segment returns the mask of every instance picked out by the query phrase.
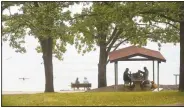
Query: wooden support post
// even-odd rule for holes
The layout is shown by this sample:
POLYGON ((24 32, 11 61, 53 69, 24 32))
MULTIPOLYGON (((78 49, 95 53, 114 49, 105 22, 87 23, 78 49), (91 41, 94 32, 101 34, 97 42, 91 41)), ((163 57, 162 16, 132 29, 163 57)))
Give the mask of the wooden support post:
POLYGON ((115 88, 117 91, 118 87, 118 62, 116 61, 114 66, 115 68, 115 88))
POLYGON ((175 81, 176 87, 177 85, 177 75, 175 81))
POLYGON ((157 84, 158 88, 157 88, 159 92, 159 60, 157 63, 158 67, 157 70, 158 68, 157 73, 157 84))
POLYGON ((175 84, 177 87, 177 79, 179 75, 180 74, 174 74, 175 78, 175 84))
POLYGON ((154 75, 155 77, 154 72, 154 59, 153 61, 153 82, 155 82, 155 80, 154 75))

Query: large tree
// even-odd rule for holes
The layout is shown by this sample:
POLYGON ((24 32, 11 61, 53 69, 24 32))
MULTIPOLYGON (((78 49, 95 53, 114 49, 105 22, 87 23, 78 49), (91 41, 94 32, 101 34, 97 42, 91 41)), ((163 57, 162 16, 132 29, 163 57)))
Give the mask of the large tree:
POLYGON ((132 7, 140 11, 136 12, 142 17, 144 22, 150 24, 148 25, 153 25, 153 21, 157 26, 156 29, 152 29, 153 33, 151 34, 157 33, 157 35, 159 35, 160 39, 165 38, 166 38, 166 41, 164 42, 173 42, 171 41, 177 42, 180 38, 180 70, 179 87, 179 91, 184 91, 184 2, 139 2, 135 3, 132 3, 132 7), (164 29, 163 27, 158 27, 158 24, 163 24, 165 25, 164 29), (141 10, 138 9, 142 6, 141 10), (169 38, 172 37, 174 38, 169 38))
POLYGON ((148 25, 153 26, 153 28, 150 28, 150 31, 149 35, 155 36, 155 41, 159 41, 163 43, 172 42, 176 43, 179 42, 180 42, 180 74, 179 87, 179 91, 184 91, 184 68, 183 70, 184 64, 184 30, 183 32, 184 26, 184 2, 130 2, 130 7, 135 8, 133 9, 137 10, 137 16, 141 17, 141 22, 148 25))
POLYGON ((25 42, 25 39, 24 41, 26 35, 33 36, 38 40, 40 46, 37 46, 36 50, 40 53, 44 54, 43 55, 44 66, 45 74, 45 92, 54 92, 53 79, 53 68, 52 59, 53 55, 60 60, 62 60, 62 55, 66 50, 65 46, 66 48, 67 43, 72 44, 73 42, 73 36, 70 35, 70 31, 69 27, 65 24, 70 18, 70 11, 63 11, 63 9, 68 7, 70 5, 74 3, 72 2, 2 2, 2 7, 3 11, 9 10, 9 14, 5 13, 3 13, 2 18, 2 37, 3 41, 8 41, 10 46, 10 47, 14 48, 16 52, 25 53, 26 51, 25 47, 23 46, 25 42), (11 9, 12 6, 16 6, 18 8, 16 12, 13 13, 11 9))
MULTIPOLYGON (((168 39, 164 38, 160 38, 157 36, 152 36, 150 32, 155 26, 155 25, 144 24, 140 23, 139 22, 137 16, 140 15, 136 13, 139 11, 134 9, 132 4, 128 2, 93 2, 91 7, 87 8, 83 8, 82 12, 78 14, 75 14, 73 19, 75 19, 72 23, 73 30, 72 28, 72 30, 75 35, 77 35, 75 43, 77 48, 80 51, 78 52, 83 51, 83 53, 93 50, 97 45, 100 49, 99 53, 98 74, 98 87, 103 87, 107 86, 106 75, 106 66, 108 62, 108 54, 109 52, 117 49, 122 43, 126 43, 128 42, 135 45, 135 44, 140 45, 146 45, 148 37, 152 41, 156 41, 160 39, 160 41, 169 40, 169 39, 174 37, 170 36, 166 38, 170 38, 168 39)), ((171 31, 168 29, 169 32, 174 34, 175 32, 171 31)), ((141 10, 140 6, 138 10, 141 10)), ((172 39, 170 40, 173 41, 172 39)))
POLYGON ((75 14, 74 17, 75 19, 72 24, 73 30, 75 34, 77 37, 75 43, 77 48, 79 52, 81 51, 85 52, 90 51, 94 49, 96 45, 99 46, 100 51, 99 52, 98 74, 98 87, 103 87, 107 86, 106 75, 106 67, 108 60, 108 54, 111 50, 112 48, 117 46, 119 44, 124 42, 126 40, 131 38, 129 37, 133 37, 136 32, 134 22, 130 20, 132 16, 130 15, 125 14, 119 15, 118 14, 117 10, 122 11, 118 8, 120 7, 119 3, 111 2, 93 2, 91 7, 88 8, 84 8, 80 14, 75 14), (128 36, 126 31, 130 31, 131 30, 132 31, 128 36), (120 41, 117 43, 115 42, 120 41))

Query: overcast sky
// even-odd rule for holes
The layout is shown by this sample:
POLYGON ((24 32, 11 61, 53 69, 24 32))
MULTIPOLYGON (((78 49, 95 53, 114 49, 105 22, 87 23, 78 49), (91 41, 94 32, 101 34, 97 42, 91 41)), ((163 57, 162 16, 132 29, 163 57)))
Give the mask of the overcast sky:
MULTIPOLYGON (((9 47, 9 43, 3 43, 2 50, 3 57, 2 60, 3 63, 2 68, 2 81, 3 91, 43 91, 45 83, 45 77, 43 64, 41 64, 42 60, 42 54, 38 54, 35 49, 38 44, 37 40, 30 36, 26 36, 26 43, 27 53, 23 54, 15 53, 13 49, 9 47), (30 79, 23 81, 18 78, 25 77, 30 79)), ((97 88, 97 84, 98 70, 97 66, 99 57, 99 49, 86 54, 83 56, 80 54, 78 54, 74 46, 68 46, 65 54, 64 55, 64 60, 60 61, 54 58, 53 61, 53 67, 55 79, 54 80, 54 86, 55 90, 70 89, 70 84, 75 81, 76 77, 79 77, 79 80, 81 83, 86 76, 91 84, 92 82, 92 88, 97 88)), ((162 44, 161 52, 166 59, 166 63, 160 63, 160 84, 175 84, 175 78, 173 74, 179 73, 179 48, 180 48, 178 43, 175 47, 173 44, 162 44)), ((132 73, 137 72, 137 70, 143 70, 143 66, 147 66, 150 72, 149 79, 153 80, 152 79, 152 61, 146 61, 142 62, 138 61, 134 62, 133 61, 125 62, 118 62, 118 83, 121 84, 123 83, 123 74, 124 70, 128 67, 132 73)), ((114 64, 110 62, 107 66, 107 85, 114 85, 114 64)), ((158 50, 157 43, 148 42, 150 43, 145 47, 154 50, 158 50)), ((73 13, 80 12, 82 6, 74 6, 70 9, 73 13)), ((157 75, 157 65, 155 68, 155 79, 157 75)), ((131 45, 123 45, 118 48, 126 47, 131 45)), ((15 11, 17 9, 11 9, 15 11)), ((156 61, 155 64, 156 65, 156 61)))

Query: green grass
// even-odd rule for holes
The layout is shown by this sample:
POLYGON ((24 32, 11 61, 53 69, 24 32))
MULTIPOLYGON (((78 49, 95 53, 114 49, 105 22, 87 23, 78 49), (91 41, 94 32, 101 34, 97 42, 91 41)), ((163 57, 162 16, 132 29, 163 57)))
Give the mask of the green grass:
POLYGON ((2 95, 2 106, 155 106, 171 104, 180 103, 184 103, 184 94, 183 92, 171 91, 164 91, 162 92, 94 92, 74 93, 48 93, 32 94, 6 95, 2 95))

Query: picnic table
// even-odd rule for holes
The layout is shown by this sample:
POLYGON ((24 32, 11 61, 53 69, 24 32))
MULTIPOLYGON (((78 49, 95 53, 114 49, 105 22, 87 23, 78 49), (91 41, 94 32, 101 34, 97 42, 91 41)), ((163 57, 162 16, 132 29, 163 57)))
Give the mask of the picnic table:
POLYGON ((135 84, 134 90, 142 90, 141 86, 139 85, 141 84, 143 80, 132 80, 133 84, 135 84))
POLYGON ((137 71, 136 73, 132 73, 130 77, 131 77, 131 80, 135 86, 134 89, 135 90, 142 90, 141 86, 140 86, 142 82, 143 81, 144 81, 143 75, 142 77, 137 71))

